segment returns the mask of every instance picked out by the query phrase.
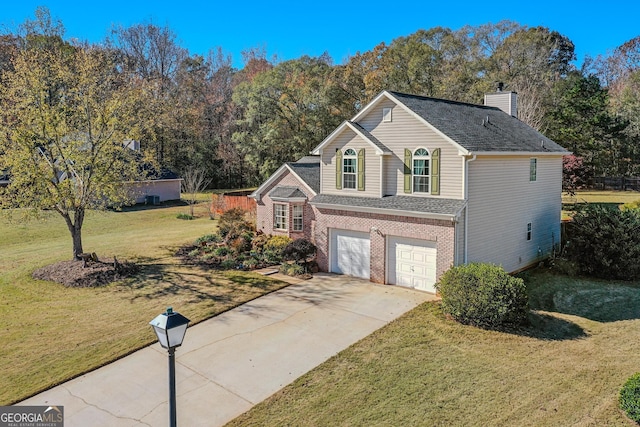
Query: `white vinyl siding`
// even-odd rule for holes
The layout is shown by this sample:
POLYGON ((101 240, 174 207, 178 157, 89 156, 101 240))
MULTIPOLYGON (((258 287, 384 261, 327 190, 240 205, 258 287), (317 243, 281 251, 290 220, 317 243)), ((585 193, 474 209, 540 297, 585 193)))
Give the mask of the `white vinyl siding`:
POLYGON ((558 244, 560 238, 562 163, 561 157, 537 157, 537 185, 531 186, 529 180, 529 172, 530 158, 513 156, 497 157, 479 156, 476 160, 469 164, 469 191, 467 232, 468 240, 467 262, 490 262, 500 264, 509 272, 516 271, 533 264, 539 260, 540 254, 545 256, 550 254, 554 244, 558 244), (531 240, 526 240, 527 224, 532 223, 531 240))
MULTIPOLYGON (((350 129, 346 129, 334 141, 322 150, 321 165, 321 193, 326 194, 343 195, 367 197, 381 197, 380 156, 375 153, 375 148, 370 144, 361 138, 350 129), (342 150, 343 154, 346 148, 352 148, 357 154, 361 149, 365 149, 364 166, 365 164, 364 180, 364 191, 357 191, 357 185, 352 189, 336 189, 336 149, 342 150)), ((379 120, 381 118, 380 110, 378 111, 379 120)))
POLYGON ((517 117, 517 95, 515 92, 511 92, 503 91, 505 92, 500 92, 485 94, 484 101, 485 105, 499 108, 506 113, 512 116, 517 117))
POLYGON ((439 134, 434 131, 417 118, 389 100, 383 100, 378 108, 373 108, 370 113, 359 119, 359 124, 370 132, 394 153, 390 156, 385 156, 383 162, 384 166, 383 195, 404 195, 404 148, 409 149, 413 152, 416 148, 425 147, 432 153, 435 148, 441 148, 440 167, 440 196, 427 195, 431 197, 437 197, 457 199, 463 199, 463 188, 462 184, 464 161, 463 157, 458 155, 458 149, 439 134), (393 108, 393 122, 382 122, 380 108, 393 108))

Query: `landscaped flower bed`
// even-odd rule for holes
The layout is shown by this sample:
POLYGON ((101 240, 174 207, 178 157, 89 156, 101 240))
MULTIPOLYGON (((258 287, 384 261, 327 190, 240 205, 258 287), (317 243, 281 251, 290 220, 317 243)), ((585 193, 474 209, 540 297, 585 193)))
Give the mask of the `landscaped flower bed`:
POLYGON ((315 255, 315 246, 306 240, 293 240, 286 236, 276 235, 266 235, 260 232, 256 232, 255 227, 252 223, 246 220, 244 211, 236 208, 226 212, 220 217, 219 228, 216 233, 205 235, 197 239, 194 244, 182 247, 177 253, 186 263, 206 265, 222 269, 231 269, 250 270, 279 265, 285 260, 294 262, 284 263, 281 269, 283 273, 295 276, 309 274, 309 262, 315 255))

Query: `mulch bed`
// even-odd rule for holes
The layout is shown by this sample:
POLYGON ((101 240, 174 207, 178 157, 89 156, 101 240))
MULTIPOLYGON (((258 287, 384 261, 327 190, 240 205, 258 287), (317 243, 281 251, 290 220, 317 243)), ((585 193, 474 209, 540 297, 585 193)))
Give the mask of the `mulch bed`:
POLYGON ((86 268, 83 268, 83 261, 71 261, 63 261, 43 267, 34 271, 33 276, 36 279, 57 282, 69 287, 98 287, 107 285, 115 281, 121 280, 135 274, 139 271, 139 267, 135 264, 127 262, 118 262, 116 269, 113 260, 108 261, 92 261, 88 262, 86 268))

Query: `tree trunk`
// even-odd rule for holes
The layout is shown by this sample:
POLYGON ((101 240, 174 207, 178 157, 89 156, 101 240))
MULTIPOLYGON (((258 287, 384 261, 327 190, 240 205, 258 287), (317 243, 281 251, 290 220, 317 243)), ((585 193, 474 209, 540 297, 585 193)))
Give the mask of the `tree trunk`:
POLYGON ((82 241, 81 230, 82 229, 74 225, 71 231, 73 242, 73 251, 74 259, 78 260, 81 259, 79 255, 83 253, 82 241))
POLYGON ((69 212, 59 212, 64 218, 68 228, 72 237, 73 245, 73 259, 80 260, 80 256, 83 252, 82 237, 82 227, 85 213, 84 208, 78 208, 74 213, 74 217, 72 221, 69 212))

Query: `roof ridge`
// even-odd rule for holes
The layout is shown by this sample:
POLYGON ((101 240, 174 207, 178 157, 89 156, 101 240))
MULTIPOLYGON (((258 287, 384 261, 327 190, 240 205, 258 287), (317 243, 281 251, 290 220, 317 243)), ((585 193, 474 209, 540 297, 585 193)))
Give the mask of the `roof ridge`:
POLYGON ((492 110, 503 111, 499 108, 494 106, 489 106, 481 104, 477 104, 468 102, 458 101, 446 99, 406 93, 394 91, 387 91, 391 94, 395 96, 413 98, 423 100, 428 100, 432 101, 445 103, 450 104, 454 104, 463 106, 476 107, 484 109, 488 109, 492 110))

